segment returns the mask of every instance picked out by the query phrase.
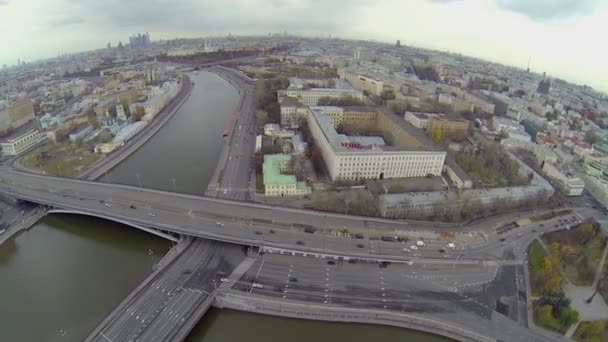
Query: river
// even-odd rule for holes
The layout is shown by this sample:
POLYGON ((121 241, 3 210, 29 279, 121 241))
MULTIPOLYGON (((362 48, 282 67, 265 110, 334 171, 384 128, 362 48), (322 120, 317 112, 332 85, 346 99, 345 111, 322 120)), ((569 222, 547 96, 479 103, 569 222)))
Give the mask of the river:
MULTIPOLYGON (((97 219, 75 216, 54 215, 43 219, 30 229, 12 238, 0 247, 0 341, 81 341, 94 326, 152 271, 152 267, 171 245, 156 237, 119 224, 97 219)), ((213 174, 223 141, 221 135, 226 116, 234 110, 238 102, 237 91, 216 75, 201 71, 190 75, 195 84, 190 97, 168 123, 146 144, 104 177, 106 181, 143 186, 194 194, 202 194, 213 174)), ((409 330, 378 326, 317 322, 265 316, 226 310, 211 309, 199 323, 188 338, 189 342, 285 341, 334 341, 367 342, 374 338, 383 341, 416 341, 425 342, 448 341, 444 338, 409 330)))

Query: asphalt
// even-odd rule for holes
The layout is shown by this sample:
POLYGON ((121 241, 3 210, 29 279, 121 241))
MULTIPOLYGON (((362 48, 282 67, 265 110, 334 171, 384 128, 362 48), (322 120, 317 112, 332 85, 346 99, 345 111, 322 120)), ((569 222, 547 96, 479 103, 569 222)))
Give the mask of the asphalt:
POLYGON ((518 296, 514 273, 515 266, 502 267, 478 265, 432 266, 421 264, 403 265, 392 264, 383 269, 378 264, 338 262, 330 265, 326 259, 267 255, 262 257, 242 276, 232 289, 244 293, 276 298, 282 301, 294 301, 373 310, 384 310, 414 314, 451 323, 472 331, 504 341, 551 341, 556 340, 526 328, 523 321, 518 318, 516 306, 508 305, 508 312, 504 314, 496 312, 497 300, 509 304, 508 300, 518 296), (253 282, 261 284, 262 288, 252 286, 253 282))
POLYGON ((182 335, 186 326, 192 329, 192 321, 198 321, 213 301, 214 296, 221 282, 222 274, 230 274, 239 263, 244 259, 244 255, 240 247, 221 243, 197 239, 179 256, 133 297, 129 298, 127 302, 122 304, 123 310, 119 310, 102 322, 100 326, 88 337, 86 341, 158 341, 177 340, 176 336, 182 335))
POLYGON ((238 116, 230 136, 225 139, 225 155, 220 156, 219 172, 217 172, 218 179, 210 184, 208 195, 220 198, 244 201, 251 200, 251 191, 255 191, 251 184, 252 159, 254 154, 256 121, 255 114, 255 91, 253 82, 231 69, 218 67, 209 70, 221 76, 235 87, 241 96, 241 100, 238 107, 238 116))
MULTIPOLYGON (((499 234, 493 229, 487 229, 482 233, 460 239, 454 248, 447 248, 445 240, 436 235, 422 235, 413 227, 406 226, 407 235, 398 235, 411 240, 406 242, 386 242, 367 234, 361 239, 340 236, 337 232, 321 234, 321 230, 328 226, 327 222, 333 220, 338 227, 340 220, 356 223, 356 217, 339 216, 331 218, 315 212, 294 211, 284 208, 270 208, 247 203, 220 200, 103 183, 86 182, 9 171, 0 173, 0 192, 32 201, 67 209, 79 210, 110 218, 116 218, 164 230, 242 244, 262 246, 272 249, 284 248, 313 253, 329 253, 355 257, 372 256, 377 258, 388 257, 409 260, 432 258, 449 264, 466 260, 493 260, 501 262, 521 263, 528 243, 543 232, 567 228, 588 217, 594 217, 603 222, 606 218, 601 212, 590 207, 576 208, 577 215, 568 216, 568 223, 559 222, 560 218, 534 223, 499 234), (314 233, 307 233, 298 225, 304 219, 308 226, 320 229, 314 233), (414 250, 411 246, 419 239, 424 239, 425 246, 414 250)), ((367 222, 371 230, 377 229, 367 222)), ((382 220, 379 225, 385 224, 382 220)))

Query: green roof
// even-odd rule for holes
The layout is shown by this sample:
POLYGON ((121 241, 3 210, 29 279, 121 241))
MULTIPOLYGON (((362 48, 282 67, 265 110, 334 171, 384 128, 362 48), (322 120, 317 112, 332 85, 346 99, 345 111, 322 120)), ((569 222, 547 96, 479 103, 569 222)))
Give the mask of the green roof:
POLYGON ((289 162, 291 158, 291 155, 281 154, 274 154, 270 155, 264 155, 263 172, 264 185, 285 185, 297 183, 297 178, 293 175, 289 175, 281 173, 280 164, 289 162))

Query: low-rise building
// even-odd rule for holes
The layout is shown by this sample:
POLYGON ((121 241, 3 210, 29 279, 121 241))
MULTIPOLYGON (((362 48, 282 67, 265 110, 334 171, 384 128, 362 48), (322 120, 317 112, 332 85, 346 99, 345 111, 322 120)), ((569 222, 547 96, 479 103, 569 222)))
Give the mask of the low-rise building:
POLYGON ((4 138, 0 139, 0 147, 3 154, 8 155, 18 155, 25 151, 29 148, 37 144, 46 140, 46 135, 42 134, 38 130, 34 129, 28 127, 16 130, 11 134, 4 138))
POLYGON ((469 189, 473 187, 473 181, 469 174, 466 173, 456 162, 453 157, 447 157, 445 162, 444 169, 445 173, 455 186, 459 189, 469 189))
POLYGON ((295 175, 287 174, 285 173, 289 171, 291 160, 291 155, 281 154, 264 155, 263 172, 263 181, 266 195, 271 196, 307 195, 311 193, 311 189, 306 182, 297 180, 295 175))
POLYGON ((77 129, 69 135, 69 138, 70 142, 75 143, 81 140, 89 134, 93 132, 94 131, 94 127, 90 125, 84 125, 77 129))
POLYGON ((443 114, 429 113, 414 112, 406 111, 404 115, 404 120, 410 123, 414 126, 421 129, 426 129, 428 125, 429 120, 432 118, 438 118, 444 115, 443 114))
POLYGON ((581 196, 583 191, 585 187, 585 183, 582 179, 578 177, 566 167, 554 165, 549 163, 543 163, 543 169, 544 173, 550 178, 555 179, 559 184, 562 189, 567 196, 581 196))
POLYGON ((432 117, 428 119, 427 130, 429 132, 433 132, 436 130, 440 130, 448 135, 457 135, 465 137, 468 135, 468 131, 470 126, 470 121, 463 119, 455 119, 444 117, 432 117))

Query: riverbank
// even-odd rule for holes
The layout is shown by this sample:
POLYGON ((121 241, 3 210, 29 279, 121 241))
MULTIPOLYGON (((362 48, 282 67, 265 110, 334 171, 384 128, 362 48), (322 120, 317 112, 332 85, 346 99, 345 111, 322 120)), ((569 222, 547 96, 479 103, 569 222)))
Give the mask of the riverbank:
POLYGON ((82 172, 75 176, 76 179, 96 180, 115 167, 141 147, 159 131, 174 115, 188 98, 190 97, 192 88, 192 82, 188 76, 184 74, 182 80, 182 88, 178 94, 155 118, 143 131, 138 134, 125 145, 116 151, 90 165, 82 172))
POLYGON ((220 77, 225 81, 232 85, 236 89, 240 96, 239 103, 236 109, 239 114, 235 123, 230 131, 228 136, 224 138, 224 143, 221 150, 215 170, 208 184, 205 192, 205 196, 212 197, 217 197, 219 188, 220 188, 223 176, 228 160, 230 153, 230 147, 232 146, 232 142, 235 130, 234 128, 238 125, 245 98, 245 92, 241 85, 236 83, 226 76, 216 68, 209 68, 208 71, 220 77))
POLYGON ((26 230, 33 226, 36 222, 46 215, 46 210, 41 208, 37 208, 26 212, 25 211, 21 220, 21 221, 14 224, 6 228, 6 229, 0 236, 0 245, 4 244, 8 240, 21 231, 26 230))
POLYGON ((495 342, 494 338, 488 337, 449 323, 430 319, 416 315, 369 309, 357 309, 328 305, 320 305, 288 300, 278 300, 250 294, 245 295, 234 291, 228 291, 217 296, 214 306, 221 309, 226 308, 260 314, 310 320, 387 325, 409 329, 417 330, 446 337, 465 342, 495 342))

